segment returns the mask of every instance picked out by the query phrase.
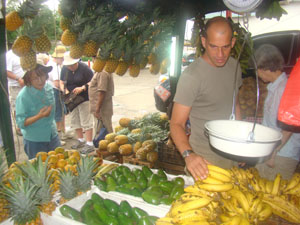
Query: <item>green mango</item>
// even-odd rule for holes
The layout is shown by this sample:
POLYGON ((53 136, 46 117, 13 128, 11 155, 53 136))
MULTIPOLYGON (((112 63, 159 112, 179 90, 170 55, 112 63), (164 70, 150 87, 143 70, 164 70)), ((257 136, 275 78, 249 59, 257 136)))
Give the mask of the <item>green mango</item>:
POLYGON ((166 180, 162 180, 159 182, 159 186, 165 193, 170 194, 174 186, 174 183, 170 181, 166 180))
POLYGON ((153 173, 151 169, 150 168, 146 166, 142 166, 142 171, 146 178, 149 179, 153 173))
POLYGON ((117 178, 117 183, 120 185, 127 183, 127 178, 122 174, 118 176, 120 177, 117 178))
POLYGON ((117 215, 119 211, 119 206, 115 201, 108 199, 104 199, 103 202, 105 207, 108 211, 110 214, 117 215))
POLYGON ((146 211, 145 211, 137 207, 136 207, 132 208, 132 210, 133 218, 137 221, 138 221, 142 218, 149 215, 148 214, 146 211))
POLYGON ((184 186, 185 185, 185 181, 184 180, 182 177, 177 177, 173 179, 173 182, 176 184, 174 185, 184 186))
POLYGON ((120 206, 119 211, 123 213, 128 217, 132 217, 132 208, 129 203, 125 200, 124 200, 120 202, 120 206))
POLYGON ((148 184, 147 180, 144 175, 140 175, 142 176, 137 177, 136 181, 140 186, 142 190, 145 190, 147 187, 147 182, 148 184))
POLYGON ((151 178, 148 178, 148 184, 147 185, 148 187, 153 186, 158 186, 160 179, 160 178, 157 174, 153 174, 149 177, 151 178))
POLYGON ((96 178, 94 182, 94 183, 101 191, 105 191, 106 193, 107 189, 107 183, 104 181, 98 178, 96 178))
POLYGON ((164 173, 163 169, 159 168, 161 169, 158 169, 157 174, 161 179, 167 180, 167 176, 165 172, 164 173))
POLYGON ((172 190, 170 194, 170 197, 176 200, 180 198, 180 197, 184 192, 184 187, 180 185, 175 185, 172 190))

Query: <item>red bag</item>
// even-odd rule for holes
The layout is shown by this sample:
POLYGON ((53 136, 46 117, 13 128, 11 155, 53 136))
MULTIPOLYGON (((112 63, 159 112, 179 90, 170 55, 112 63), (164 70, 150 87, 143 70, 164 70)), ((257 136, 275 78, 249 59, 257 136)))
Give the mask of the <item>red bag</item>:
POLYGON ((282 97, 280 103, 278 111, 278 120, 286 124, 294 126, 300 126, 300 59, 299 59, 293 69, 290 75, 288 80, 282 97))

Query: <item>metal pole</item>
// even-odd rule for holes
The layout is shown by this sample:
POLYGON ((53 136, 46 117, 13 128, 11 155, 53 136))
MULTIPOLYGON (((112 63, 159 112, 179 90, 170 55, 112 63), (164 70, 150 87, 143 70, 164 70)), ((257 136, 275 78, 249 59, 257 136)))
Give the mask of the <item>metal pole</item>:
POLYGON ((16 157, 15 150, 13 135, 11 119, 10 112, 10 106, 8 97, 6 93, 8 93, 7 79, 6 70, 6 59, 5 55, 6 51, 6 38, 5 33, 6 35, 5 24, 5 0, 0 0, 0 130, 2 135, 4 148, 7 160, 8 165, 9 165, 16 161, 16 157))

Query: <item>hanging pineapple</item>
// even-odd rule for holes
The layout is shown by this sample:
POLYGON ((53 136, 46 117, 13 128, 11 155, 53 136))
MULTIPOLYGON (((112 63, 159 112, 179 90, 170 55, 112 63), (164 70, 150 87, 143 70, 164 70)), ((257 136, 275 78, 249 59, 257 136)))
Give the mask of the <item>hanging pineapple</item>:
POLYGON ((24 56, 29 53, 32 48, 33 44, 33 41, 26 35, 20 35, 14 42, 12 48, 13 53, 20 57, 24 56))
POLYGON ((22 171, 25 176, 31 183, 39 188, 37 192, 36 193, 36 197, 39 201, 40 207, 42 212, 51 215, 53 210, 55 210, 56 206, 52 199, 51 185, 52 181, 48 172, 48 158, 45 163, 43 163, 41 157, 39 156, 37 160, 31 164, 29 161, 25 161, 27 162, 18 166, 22 171))
POLYGON ((66 29, 69 29, 70 25, 70 19, 67 18, 63 16, 61 16, 59 26, 60 24, 60 28, 62 29, 62 31, 68 30, 66 29))
POLYGON ((83 46, 83 55, 87 56, 88 57, 93 57, 97 55, 97 53, 99 46, 96 41, 92 40, 90 40, 86 42, 83 46))
POLYGON ((76 33, 72 32, 70 29, 66 29, 63 33, 61 37, 61 39, 62 43, 66 46, 70 46, 76 42, 77 37, 76 33))
POLYGON ((97 72, 101 72, 104 69, 106 62, 110 55, 111 54, 112 46, 110 43, 102 43, 104 44, 100 45, 100 48, 96 58, 93 63, 93 70, 97 72))
POLYGON ((121 60, 120 60, 116 69, 115 72, 117 75, 122 76, 126 73, 128 68, 131 63, 132 59, 132 52, 131 45, 130 47, 128 43, 125 47, 125 39, 122 40, 124 41, 121 41, 119 46, 118 47, 122 49, 123 47, 124 51, 123 56, 121 60))
POLYGON ((14 31, 18 29, 19 27, 23 25, 25 17, 26 18, 31 18, 35 17, 38 13, 38 12, 41 7, 41 5, 44 0, 26 0, 20 5, 16 11, 13 11, 7 14, 5 18, 5 25, 7 30, 10 31, 14 31))
POLYGON ((114 41, 112 45, 113 47, 110 57, 106 60, 106 65, 105 63, 104 69, 106 72, 111 73, 115 72, 116 69, 118 65, 119 61, 120 58, 122 53, 122 49, 118 49, 116 40, 114 41))
POLYGON ((48 37, 44 32, 43 34, 39 36, 39 37, 34 40, 34 44, 37 52, 40 53, 46 53, 50 51, 51 49, 51 43, 48 37))
POLYGON ((24 56, 20 57, 20 64, 21 66, 24 71, 28 71, 34 69, 36 66, 37 61, 36 54, 33 50, 29 50, 31 51, 24 56))
POLYGON ((16 225, 26 224, 39 225, 43 225, 42 221, 40 217, 39 200, 35 197, 38 190, 37 186, 32 184, 27 178, 23 180, 23 176, 19 176, 13 181, 9 180, 10 186, 11 187, 5 186, 3 192, 6 197, 7 201, 9 202, 8 207, 10 210, 10 215, 12 219, 16 225))

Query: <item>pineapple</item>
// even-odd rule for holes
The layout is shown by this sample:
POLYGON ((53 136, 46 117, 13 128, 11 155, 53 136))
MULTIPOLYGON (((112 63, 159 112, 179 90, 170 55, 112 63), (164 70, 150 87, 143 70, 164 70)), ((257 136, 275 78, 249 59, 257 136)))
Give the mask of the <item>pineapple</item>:
POLYGON ((129 65, 131 64, 132 58, 132 52, 131 48, 128 43, 125 47, 125 39, 122 39, 118 47, 125 50, 124 51, 123 55, 124 54, 121 60, 120 60, 116 69, 115 72, 117 75, 122 76, 126 73, 127 70, 129 65))
POLYGON ((144 57, 141 62, 140 65, 140 69, 144 69, 146 66, 148 62, 148 61, 147 57, 144 57))
POLYGON ((83 48, 82 44, 81 44, 77 42, 75 44, 71 45, 70 50, 70 55, 73 59, 77 59, 81 57, 83 54, 83 48))
POLYGON ((23 180, 23 176, 18 176, 15 181, 9 181, 11 187, 5 186, 3 191, 5 196, 9 203, 8 206, 10 210, 10 214, 12 219, 16 225, 20 224, 24 225, 35 224, 43 224, 40 218, 39 200, 35 197, 38 190, 38 187, 30 182, 30 180, 26 179, 23 180))
POLYGON ((122 60, 123 61, 119 61, 118 65, 115 71, 116 74, 120 76, 123 76, 126 72, 128 68, 128 63, 126 63, 126 62, 122 60))
POLYGON ((0 150, 0 223, 5 220, 9 217, 9 211, 7 207, 8 203, 9 202, 5 199, 3 193, 2 195, 3 181, 5 169, 6 168, 5 163, 4 152, 0 150))
POLYGON ((119 123, 121 127, 129 127, 131 119, 129 118, 122 117, 121 119, 120 117, 119 123))
POLYGON ((32 18, 37 15, 43 1, 41 0, 34 1, 26 0, 18 7, 17 11, 13 11, 7 14, 5 20, 5 25, 7 30, 10 31, 14 31, 18 29, 19 27, 23 25, 25 17, 26 18, 32 18))
POLYGON ((70 25, 70 20, 67 18, 62 16, 60 19, 60 24, 59 24, 61 29, 63 30, 61 31, 66 31, 64 30, 69 29, 70 25))
POLYGON ((113 73, 116 69, 118 65, 118 60, 112 57, 110 58, 106 61, 105 67, 104 65, 104 70, 108 73, 113 73))
POLYGON ((94 172, 98 165, 98 162, 93 160, 93 157, 87 156, 86 157, 82 157, 80 162, 77 167, 78 175, 76 178, 76 182, 75 182, 77 190, 78 193, 80 194, 87 191, 91 188, 92 179, 95 174, 95 172, 94 172))
POLYGON ((69 200, 74 198, 77 194, 77 191, 75 186, 76 178, 73 173, 74 172, 68 171, 60 171, 59 177, 60 181, 60 191, 61 197, 59 202, 62 204, 69 200))
POLYGON ((88 57, 93 57, 97 55, 98 47, 99 47, 97 43, 98 42, 92 41, 94 40, 90 40, 86 42, 83 46, 83 55, 87 56, 88 57))
POLYGON ((28 71, 34 69, 36 66, 37 59, 36 58, 36 53, 32 50, 30 50, 25 56, 21 57, 20 58, 20 64, 22 68, 24 71, 28 71))
POLYGON ((25 35, 21 35, 15 40, 12 47, 12 51, 18 56, 20 57, 24 56, 29 53, 33 45, 33 41, 27 36, 25 35))
POLYGON ((75 33, 71 31, 69 30, 71 29, 66 29, 63 33, 61 37, 61 39, 62 43, 66 46, 72 46, 70 45, 75 44, 77 37, 76 33, 75 33))
POLYGON ((51 43, 48 37, 44 34, 42 34, 42 35, 35 39, 34 43, 37 51, 39 53, 46 53, 50 51, 51 49, 51 43))
POLYGON ((93 63, 93 65, 92 69, 96 72, 101 72, 103 69, 105 65, 106 61, 101 59, 102 58, 96 57, 93 63))
POLYGON ((41 211, 49 215, 51 215, 53 210, 54 211, 56 207, 55 203, 51 201, 53 196, 52 197, 52 192, 51 187, 52 179, 49 177, 51 176, 48 172, 48 158, 45 163, 43 163, 41 157, 39 156, 37 160, 31 164, 28 160, 26 163, 18 166, 22 171, 26 178, 29 179, 32 184, 37 186, 39 188, 36 194, 36 197, 39 201, 40 206, 41 204, 41 211))
POLYGON ((136 64, 132 64, 130 68, 129 67, 129 72, 130 76, 135 77, 137 77, 139 75, 140 71, 140 65, 136 64))

